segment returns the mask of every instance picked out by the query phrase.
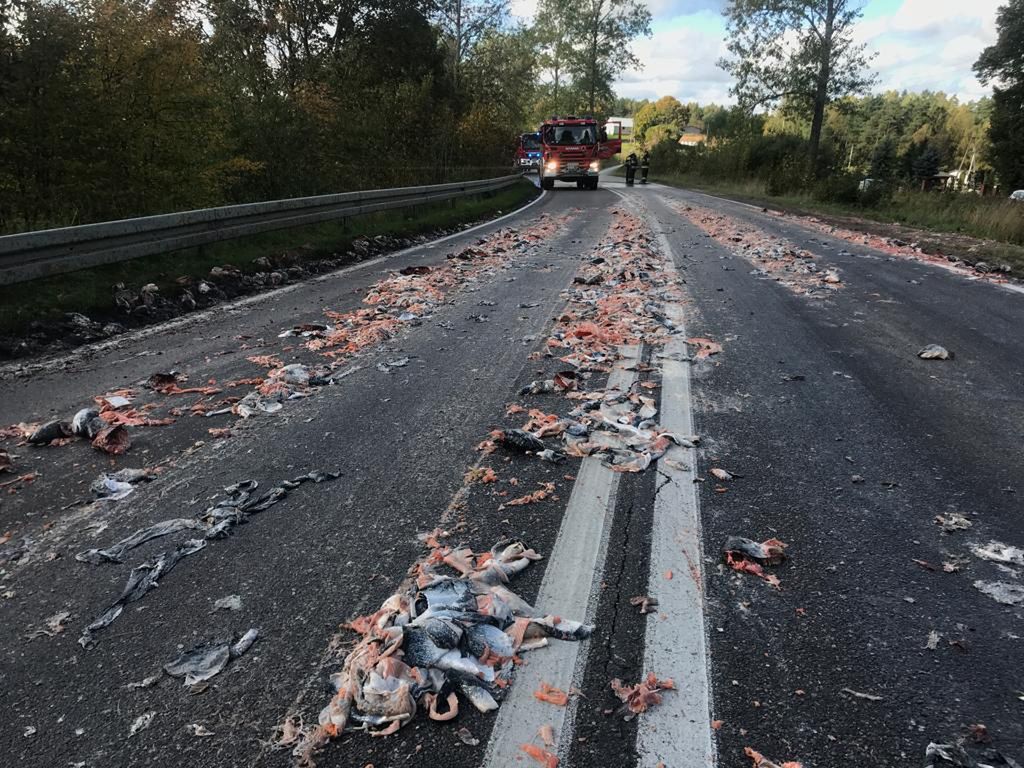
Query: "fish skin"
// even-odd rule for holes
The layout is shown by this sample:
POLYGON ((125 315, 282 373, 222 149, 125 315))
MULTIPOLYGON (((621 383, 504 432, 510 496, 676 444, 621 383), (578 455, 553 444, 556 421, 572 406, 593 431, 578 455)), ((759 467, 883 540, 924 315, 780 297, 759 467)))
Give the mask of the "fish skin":
POLYGON ((595 629, 592 625, 586 625, 579 622, 568 620, 563 618, 556 623, 551 615, 539 618, 532 618, 526 634, 526 638, 535 638, 543 635, 561 640, 583 640, 589 638, 595 629))
POLYGON ((498 704, 490 693, 482 687, 461 681, 458 683, 460 691, 478 711, 484 713, 493 711, 498 708, 498 704))
POLYGON ((435 665, 449 650, 438 647, 433 641, 424 628, 415 626, 410 626, 403 629, 403 647, 404 657, 410 665, 418 667, 430 667, 435 665))
POLYGON ((450 650, 458 646, 464 631, 451 619, 434 616, 428 616, 415 620, 412 625, 422 628, 433 644, 439 648, 450 650))
POLYGON ((493 668, 480 663, 476 658, 465 656, 458 650, 452 650, 447 652, 432 665, 440 669, 448 671, 456 670, 469 675, 474 675, 487 682, 493 682, 495 675, 493 668))
POLYGON ((500 599, 511 611, 514 616, 532 617, 537 615, 537 610, 518 595, 502 585, 492 585, 487 588, 486 592, 500 599))
POLYGON ((486 624, 477 624, 466 628, 464 636, 465 640, 465 649, 471 654, 479 658, 488 652, 503 658, 510 658, 514 653, 512 640, 507 634, 497 627, 486 624))
POLYGON ((425 590, 421 590, 420 595, 424 597, 430 609, 448 609, 469 612, 475 610, 476 605, 469 585, 464 581, 453 579, 445 579, 434 584, 425 590))
POLYGON ((72 436, 73 434, 71 424, 65 421, 59 420, 55 420, 44 424, 37 428, 27 439, 28 443, 44 445, 49 444, 51 441, 72 436))
POLYGON ((521 452, 540 452, 546 450, 548 447, 544 442, 533 435, 520 429, 506 429, 500 431, 500 439, 503 444, 508 447, 521 452))

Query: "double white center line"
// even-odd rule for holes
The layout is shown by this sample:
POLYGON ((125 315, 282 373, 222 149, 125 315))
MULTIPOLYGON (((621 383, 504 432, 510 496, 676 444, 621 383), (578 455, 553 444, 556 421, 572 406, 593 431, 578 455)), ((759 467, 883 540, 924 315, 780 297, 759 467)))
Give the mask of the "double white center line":
MULTIPOLYGON (((716 764, 710 724, 710 696, 703 603, 700 523, 695 486, 696 457, 694 448, 673 447, 657 465, 657 493, 654 504, 648 593, 659 599, 658 611, 649 615, 645 633, 644 670, 675 681, 678 691, 665 693, 661 704, 640 715, 637 746, 642 768, 701 768, 716 764)), ((582 463, 535 603, 542 613, 577 617, 584 605, 590 622, 595 618, 620 475, 603 466, 599 458, 586 458, 582 463)), ((582 681, 589 643, 553 642, 550 648, 529 656, 529 663, 520 667, 509 694, 500 707, 483 763, 484 768, 522 767, 525 756, 520 750, 522 743, 539 745, 538 730, 546 724, 554 728, 557 755, 566 762, 573 742, 576 695, 565 709, 538 701, 533 695, 544 682, 567 691, 582 681)), ((693 434, 687 349, 681 307, 668 307, 666 313, 680 331, 657 359, 663 368, 660 425, 672 432, 683 436, 693 434)), ((629 346, 609 378, 609 388, 628 389, 635 380, 634 368, 642 350, 629 346)), ((662 233, 657 241, 673 278, 675 270, 671 246, 662 233)))

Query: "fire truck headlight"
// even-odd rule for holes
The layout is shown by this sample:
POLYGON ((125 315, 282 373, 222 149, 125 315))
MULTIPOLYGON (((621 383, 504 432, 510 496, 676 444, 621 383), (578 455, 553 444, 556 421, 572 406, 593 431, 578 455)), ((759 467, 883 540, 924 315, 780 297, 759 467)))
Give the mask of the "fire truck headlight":
POLYGON ((558 165, 557 161, 548 161, 546 164, 546 170, 554 172, 558 170, 558 165))
POLYGON ((600 170, 600 162, 596 160, 591 162, 589 166, 590 170, 596 172, 600 170))

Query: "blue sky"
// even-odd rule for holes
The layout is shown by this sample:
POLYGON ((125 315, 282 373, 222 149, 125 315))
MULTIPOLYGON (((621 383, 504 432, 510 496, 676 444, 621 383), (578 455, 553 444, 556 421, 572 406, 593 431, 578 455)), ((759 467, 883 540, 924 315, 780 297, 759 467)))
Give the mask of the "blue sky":
MULTIPOLYGON (((988 93, 974 78, 970 68, 982 49, 995 39, 995 11, 1006 0, 867 0, 863 4, 864 14, 855 34, 876 54, 873 65, 880 78, 878 90, 940 90, 970 101, 988 93)), ((726 0, 648 0, 654 18, 652 38, 637 40, 633 49, 645 66, 638 71, 624 71, 615 86, 622 96, 654 98, 670 94, 684 101, 729 103, 730 78, 716 66, 716 61, 726 53, 723 42, 724 22, 720 13, 726 0)), ((512 0, 513 12, 528 19, 535 7, 535 0, 512 0)))

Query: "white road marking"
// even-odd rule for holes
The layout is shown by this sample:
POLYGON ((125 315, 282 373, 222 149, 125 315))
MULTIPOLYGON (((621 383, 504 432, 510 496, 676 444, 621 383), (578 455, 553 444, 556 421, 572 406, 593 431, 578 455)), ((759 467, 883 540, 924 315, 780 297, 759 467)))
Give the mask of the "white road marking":
MULTIPOLYGON (((701 524, 696 490, 697 450, 675 445, 658 464, 658 489, 654 504, 648 593, 660 601, 655 613, 649 614, 645 636, 644 668, 661 678, 672 677, 678 688, 677 694, 666 694, 664 704, 640 715, 637 747, 642 768, 653 768, 661 763, 671 768, 714 766, 716 758, 711 728, 711 707, 708 648, 704 613, 701 524), (668 570, 674 575, 670 582, 665 578, 668 570)), ((682 332, 666 344, 663 354, 660 424, 670 432, 683 435, 694 434, 690 389, 688 354, 681 307, 666 307, 666 315, 682 332)), ((672 252, 664 233, 657 238, 666 259, 672 262, 672 252)))
MULTIPOLYGON (((582 461, 555 543, 550 553, 536 603, 538 611, 579 620, 585 608, 586 621, 592 621, 596 612, 619 479, 620 475, 603 465, 601 458, 589 457, 582 461)), ((564 708, 538 701, 533 695, 544 681, 567 692, 582 679, 589 643, 552 641, 549 647, 526 655, 526 664, 519 667, 509 693, 499 709, 481 768, 521 768, 526 757, 519 749, 521 744, 532 743, 539 746, 538 729, 547 723, 554 728, 558 753, 563 760, 571 747, 577 697, 571 695, 569 705, 564 708)), ((627 390, 636 379, 636 372, 624 370, 639 362, 640 347, 623 347, 622 357, 609 377, 608 389, 627 390)))
POLYGON ((421 250, 426 250, 506 220, 522 213, 545 198, 548 193, 543 190, 540 195, 527 204, 499 217, 446 236, 398 251, 386 254, 303 281, 217 305, 206 310, 189 314, 158 324, 149 326, 101 341, 81 346, 69 353, 29 363, 11 363, 0 367, 0 377, 30 375, 46 371, 61 369, 76 361, 147 338, 194 324, 203 323, 223 313, 231 313, 264 301, 271 301, 312 283, 318 283, 346 276, 353 271, 366 269, 394 258, 399 258, 421 250))
MULTIPOLYGON (((704 612, 701 527, 696 485, 697 456, 695 448, 673 446, 657 464, 658 478, 654 505, 648 593, 660 601, 655 612, 649 615, 645 633, 644 670, 675 681, 677 692, 664 694, 662 703, 639 716, 637 747, 640 768, 699 768, 716 765, 717 757, 711 727, 711 697, 707 635, 704 612), (670 570, 673 579, 665 578, 670 570)), ((662 367, 660 425, 670 432, 686 436, 694 434, 690 388, 690 372, 683 310, 679 305, 669 305, 664 313, 681 332, 668 342, 657 361, 662 367)), ((644 217, 656 233, 657 242, 672 275, 677 276, 672 248, 660 224, 646 210, 644 217)), ((637 199, 620 195, 635 207, 643 204, 637 199)))

